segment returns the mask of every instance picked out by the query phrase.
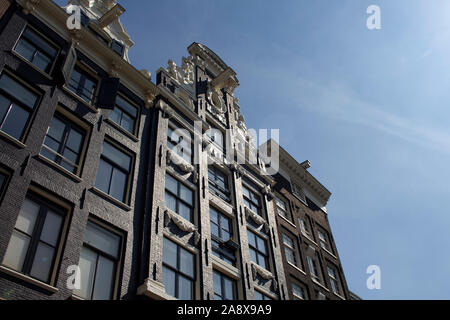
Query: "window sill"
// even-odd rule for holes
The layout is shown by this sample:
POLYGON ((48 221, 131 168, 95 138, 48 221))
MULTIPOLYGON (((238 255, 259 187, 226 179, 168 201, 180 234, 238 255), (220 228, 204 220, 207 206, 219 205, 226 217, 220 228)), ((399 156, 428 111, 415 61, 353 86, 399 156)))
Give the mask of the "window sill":
POLYGON ((0 130, 0 136, 6 139, 10 142, 17 146, 18 147, 22 149, 25 149, 26 147, 26 145, 20 141, 6 133, 0 130))
POLYGON ((56 163, 39 154, 38 157, 38 159, 42 161, 51 166, 65 175, 79 183, 83 181, 80 177, 74 174, 56 163))
POLYGON ((316 242, 315 242, 311 236, 306 233, 302 231, 301 230, 301 234, 307 239, 315 245, 318 246, 316 242))
POLYGON ((38 280, 32 278, 23 274, 8 268, 4 266, 0 266, 0 272, 2 272, 9 275, 41 288, 46 290, 52 293, 55 293, 59 291, 58 288, 52 286, 38 280))
POLYGON ((335 296, 342 300, 347 300, 339 294, 334 292, 332 292, 334 296, 335 296))
POLYGON ((321 283, 313 277, 311 275, 312 282, 328 292, 329 292, 331 291, 327 288, 321 283))
POLYGON ((109 119, 105 119, 104 121, 109 125, 120 132, 125 135, 133 141, 137 143, 138 142, 141 140, 133 134, 128 131, 124 129, 113 121, 109 119))
POLYGON ((78 296, 74 294, 72 294, 70 298, 71 300, 80 301, 85 301, 85 299, 78 296))
POLYGON ((307 275, 306 272, 301 269, 297 266, 288 261, 287 263, 292 267, 296 269, 296 270, 300 272, 304 275, 306 276, 307 275))
POLYGON ((219 271, 223 272, 229 276, 230 276, 235 279, 239 279, 241 276, 239 269, 224 261, 212 254, 211 256, 212 258, 213 266, 219 270, 219 271))
POLYGON ((132 209, 130 206, 118 200, 102 191, 94 187, 93 186, 90 190, 90 191, 103 198, 111 202, 115 205, 126 211, 131 211, 132 209))
POLYGON ((336 256, 330 251, 322 247, 321 248, 321 249, 333 258, 337 260, 338 260, 337 256, 336 256))
POLYGON ((94 107, 94 106, 87 102, 79 96, 73 92, 65 85, 62 86, 64 92, 66 93, 77 100, 84 105, 93 112, 96 113, 98 113, 98 109, 94 107))
POLYGON ((279 213, 278 212, 278 216, 280 216, 283 220, 287 222, 292 226, 295 228, 296 228, 296 225, 281 214, 279 213))
MULTIPOLYGON (((9 51, 12 55, 19 59, 26 64, 31 67, 49 80, 51 81, 55 80, 49 74, 35 66, 34 64, 25 58, 19 53, 14 50, 10 50, 12 51, 9 51)), ((52 64, 52 68, 53 70, 53 66, 52 64)))

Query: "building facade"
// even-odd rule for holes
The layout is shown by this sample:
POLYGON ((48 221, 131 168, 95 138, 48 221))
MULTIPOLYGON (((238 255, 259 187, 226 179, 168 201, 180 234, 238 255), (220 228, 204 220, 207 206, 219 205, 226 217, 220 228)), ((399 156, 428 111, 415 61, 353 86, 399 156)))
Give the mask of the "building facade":
MULTIPOLYGON (((72 0, 69 8, 62 8, 50 0, 0 0, 0 246, 0 299, 259 299, 349 299, 348 290, 327 219, 325 206, 330 193, 280 147, 280 173, 269 175, 267 159, 258 152, 245 125, 234 91, 239 84, 234 71, 206 46, 194 42, 179 67, 170 59, 167 67, 158 69, 154 83, 148 71, 135 69, 130 63, 127 51, 134 45, 118 18, 126 11, 113 0, 72 0), (300 220, 305 214, 311 219, 310 236, 300 220), (292 246, 294 259, 288 250, 292 246)), ((269 148, 279 148, 276 143, 268 141, 269 148)))

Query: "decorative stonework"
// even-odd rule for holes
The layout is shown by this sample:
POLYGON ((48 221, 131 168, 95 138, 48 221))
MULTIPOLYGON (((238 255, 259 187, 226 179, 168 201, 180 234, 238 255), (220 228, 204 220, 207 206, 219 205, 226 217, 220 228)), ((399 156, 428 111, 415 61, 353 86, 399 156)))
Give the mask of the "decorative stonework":
POLYGON ((26 0, 23 4, 23 12, 26 16, 27 15, 33 12, 39 4, 40 2, 40 0, 26 0))
POLYGON ((252 272, 253 281, 255 281, 258 274, 261 278, 262 278, 266 280, 271 280, 273 286, 276 290, 277 286, 277 282, 275 276, 269 271, 252 262, 251 266, 252 272))
POLYGON ((74 46, 78 46, 85 36, 85 30, 83 29, 73 29, 69 31, 72 42, 74 46))
POLYGON ((168 149, 167 151, 167 155, 166 160, 167 160, 167 164, 171 164, 172 163, 176 165, 183 172, 187 173, 191 173, 195 171, 195 170, 194 166, 185 161, 184 159, 174 152, 172 150, 168 149))
POLYGON ((166 209, 164 219, 164 227, 168 227, 171 221, 182 231, 190 233, 193 233, 194 237, 194 244, 197 245, 200 239, 200 235, 195 226, 177 214, 168 209, 166 209))
POLYGON ((264 218, 259 215, 246 207, 245 208, 245 213, 247 218, 249 218, 249 217, 259 225, 265 225, 267 224, 264 218))
POLYGON ((183 57, 182 60, 182 66, 178 67, 173 60, 168 60, 168 66, 167 71, 175 81, 179 84, 189 85, 193 85, 194 81, 194 60, 192 56, 187 58, 183 57))

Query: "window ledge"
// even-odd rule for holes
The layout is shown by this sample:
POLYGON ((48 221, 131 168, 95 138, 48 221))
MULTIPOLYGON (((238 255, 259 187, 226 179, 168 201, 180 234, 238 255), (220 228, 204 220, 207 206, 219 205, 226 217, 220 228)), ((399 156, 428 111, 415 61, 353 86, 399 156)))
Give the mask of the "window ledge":
POLYGON ((334 296, 335 296, 342 300, 346 300, 344 297, 337 293, 333 292, 332 292, 334 296))
POLYGON ((311 275, 312 282, 317 285, 321 287, 322 289, 328 291, 326 292, 330 292, 331 291, 327 288, 317 280, 313 277, 311 275))
POLYGON ((25 149, 26 147, 26 145, 20 141, 6 133, 0 130, 0 136, 5 138, 10 142, 14 144, 18 147, 22 149, 25 149))
POLYGON ((59 171, 63 174, 68 176, 72 179, 79 183, 83 181, 80 177, 74 174, 56 163, 39 154, 38 157, 38 159, 53 167, 59 171))
POLYGON ((294 268, 298 271, 305 275, 305 276, 307 275, 306 272, 301 269, 297 266, 288 261, 287 262, 290 266, 294 268))
POLYGON ((164 284, 149 278, 147 279, 146 279, 142 285, 138 287, 137 292, 138 295, 144 295, 152 299, 159 300, 177 300, 177 299, 171 296, 166 293, 164 284))
POLYGON ((111 202, 115 205, 126 211, 131 211, 132 209, 130 206, 118 200, 102 191, 94 187, 93 187, 89 190, 92 192, 96 194, 101 197, 102 197, 111 202))
POLYGON ((321 248, 322 250, 335 259, 338 260, 337 256, 336 256, 330 251, 322 247, 321 248))
POLYGON ((241 276, 239 269, 224 261, 212 254, 212 258, 213 266, 219 270, 227 274, 227 275, 233 277, 231 278, 239 279, 241 276))
POLYGON ((72 294, 70 298, 71 300, 80 301, 85 301, 85 299, 78 296, 74 294, 72 294))
MULTIPOLYGON (((53 81, 54 79, 49 74, 42 70, 37 67, 32 63, 24 57, 14 50, 11 50, 10 53, 17 58, 31 67, 49 80, 53 81)), ((52 68, 53 70, 53 66, 52 64, 52 68)))
POLYGON ((315 245, 318 246, 318 244, 314 241, 312 237, 306 233, 302 231, 301 230, 301 234, 307 239, 315 245))
POLYGON ((124 129, 119 125, 113 121, 109 119, 105 119, 104 121, 115 129, 120 131, 121 133, 125 135, 133 141, 135 142, 139 142, 140 140, 138 137, 124 129))
POLYGON ((279 213, 278 212, 278 216, 280 216, 283 220, 287 222, 292 226, 296 228, 296 225, 281 214, 279 213))
POLYGON ((99 110, 89 103, 88 103, 83 99, 79 96, 73 92, 65 85, 62 86, 63 91, 69 95, 77 100, 84 105, 93 112, 98 114, 99 110))
POLYGON ((59 291, 59 289, 40 281, 32 278, 28 276, 13 270, 9 268, 4 266, 0 266, 0 272, 2 272, 19 279, 31 284, 35 285, 52 293, 55 293, 59 291))

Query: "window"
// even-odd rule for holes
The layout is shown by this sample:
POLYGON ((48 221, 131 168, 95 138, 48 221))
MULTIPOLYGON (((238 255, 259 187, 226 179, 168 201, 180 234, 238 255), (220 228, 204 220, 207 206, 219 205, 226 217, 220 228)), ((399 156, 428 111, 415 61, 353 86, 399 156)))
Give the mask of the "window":
POLYGON ((299 218, 299 223, 302 234, 306 236, 311 239, 312 239, 311 225, 311 221, 309 217, 310 216, 305 215, 303 218, 299 218))
POLYGON ((165 286, 166 293, 181 300, 192 300, 194 297, 195 265, 194 260, 194 255, 175 243, 164 237, 163 250, 163 282, 165 286))
POLYGON ((214 208, 210 208, 210 224, 212 239, 212 248, 213 254, 228 263, 234 265, 236 260, 235 254, 235 250, 231 247, 227 246, 227 242, 232 238, 232 224, 231 219, 220 213, 216 210, 214 208))
POLYGON ((319 263, 317 257, 317 253, 312 254, 314 255, 309 255, 305 258, 307 258, 308 268, 310 272, 310 274, 312 278, 320 283, 321 281, 320 273, 319 268, 319 263))
POLYGON ((107 300, 115 298, 115 290, 119 268, 119 264, 121 252, 121 246, 122 238, 117 234, 110 231, 91 221, 89 221, 86 228, 82 250, 81 251, 79 263, 81 284, 80 289, 74 290, 74 293, 80 297, 91 300, 107 300))
POLYGON ((236 298, 236 282, 232 279, 214 270, 213 274, 214 290, 214 300, 235 300, 236 298))
POLYGON ((275 200, 277 208, 277 212, 285 218, 288 219, 290 219, 289 214, 289 210, 287 205, 286 202, 278 197, 276 197, 275 200))
POLYGON ((248 238, 249 242, 250 256, 251 260, 260 266, 268 270, 268 256, 267 245, 266 240, 265 240, 251 231, 249 229, 248 232, 248 238))
POLYGON ((27 27, 23 33, 14 50, 23 57, 41 70, 47 73, 51 71, 52 66, 58 54, 58 48, 56 47, 29 27, 27 27))
POLYGON ((175 212, 187 220, 193 223, 193 191, 183 184, 168 174, 166 174, 165 199, 165 203, 168 208, 174 212, 175 212))
POLYGON ((116 199, 125 202, 127 197, 128 184, 131 172, 132 161, 132 157, 117 148, 110 143, 105 141, 103 144, 103 150, 100 159, 95 186, 102 191, 116 199))
POLYGON ((292 192, 294 195, 295 196, 305 204, 307 204, 305 195, 301 187, 298 185, 294 183, 291 183, 292 191, 292 192))
POLYGON ((292 283, 292 293, 295 298, 299 300, 308 300, 308 296, 307 291, 305 287, 297 284, 296 283, 292 283))
POLYGON ((334 293, 338 295, 341 295, 340 281, 339 278, 338 273, 334 267, 328 266, 327 267, 327 271, 330 281, 331 288, 334 293))
POLYGON ((93 105, 93 102, 97 86, 97 80, 86 71, 79 67, 80 66, 75 66, 72 72, 69 82, 68 87, 72 91, 76 94, 86 102, 93 105))
POLYGON ((263 294, 258 291, 255 290, 254 293, 254 300, 273 300, 273 299, 263 294))
POLYGON ((123 58, 125 51, 125 46, 121 43, 114 39, 113 38, 111 45, 111 49, 121 57, 123 58))
POLYGON ((168 138, 167 143, 170 150, 177 154, 190 164, 192 161, 192 150, 191 152, 192 145, 191 140, 192 142, 191 136, 187 130, 183 129, 174 129, 169 126, 168 131, 168 138))
POLYGON ((31 115, 37 104, 39 96, 5 73, 0 76, 0 130, 18 140, 22 140, 31 115))
POLYGON ((60 165, 72 173, 79 173, 79 166, 81 159, 81 154, 85 137, 85 131, 57 113, 52 120, 41 150, 41 154, 47 158, 60 165))
POLYGON ((208 139, 222 150, 223 150, 224 142, 224 137, 222 131, 221 131, 218 129, 211 127, 212 128, 206 131, 206 135, 208 139))
POLYGON ((285 234, 282 234, 284 247, 285 255, 288 262, 298 267, 299 267, 298 262, 296 244, 294 240, 290 237, 285 234))
POLYGON ((331 248, 329 239, 328 234, 325 230, 318 229, 318 236, 320 244, 321 247, 326 250, 331 252, 331 248))
POLYGON ((244 204, 246 207, 259 215, 262 215, 261 208, 261 204, 259 195, 258 195, 250 189, 247 186, 243 185, 244 204))
POLYGON ((208 178, 210 191, 224 200, 228 202, 230 202, 230 191, 229 189, 227 176, 220 171, 215 167, 211 165, 208 169, 208 178))
POLYGON ((65 211, 47 204, 47 200, 28 195, 23 204, 16 222, 4 259, 3 264, 12 269, 46 283, 50 283, 58 249, 60 245, 62 231, 65 218, 65 211))
POLYGON ((116 99, 116 103, 114 108, 111 112, 110 119, 116 123, 127 131, 133 134, 135 133, 138 111, 138 109, 132 104, 120 96, 118 95, 116 99))

